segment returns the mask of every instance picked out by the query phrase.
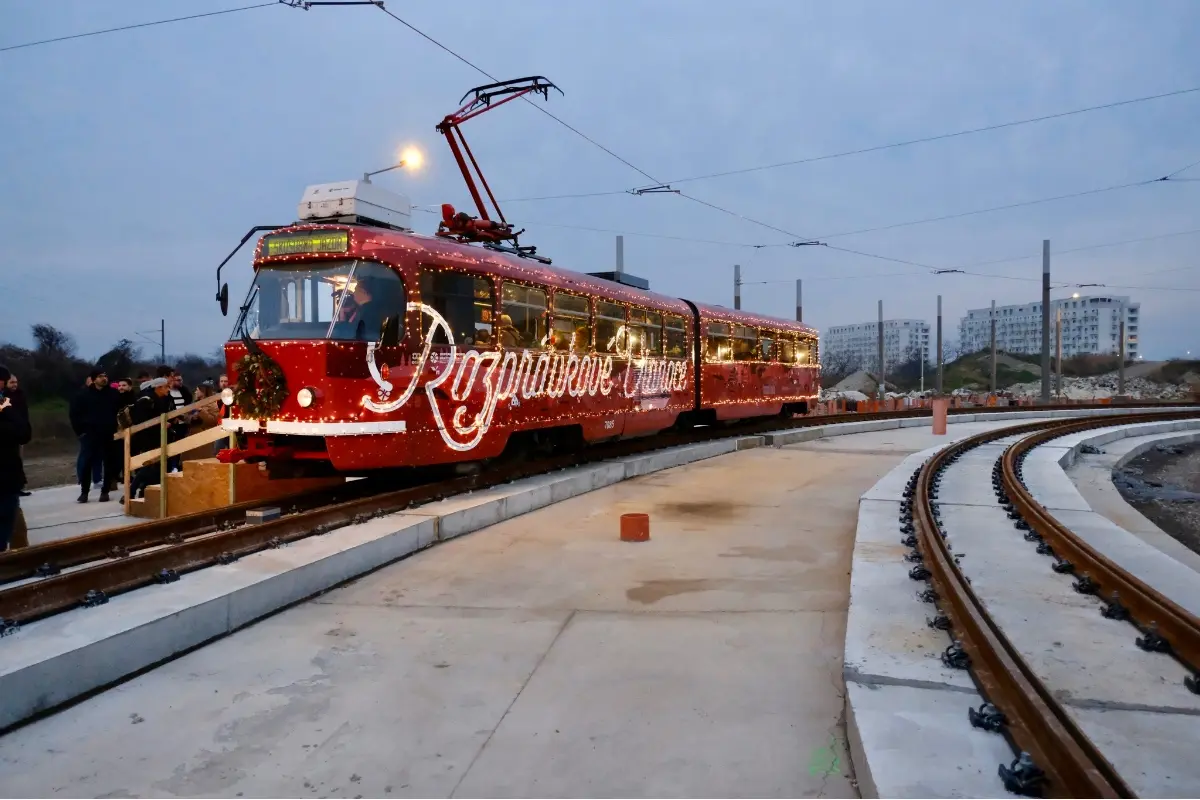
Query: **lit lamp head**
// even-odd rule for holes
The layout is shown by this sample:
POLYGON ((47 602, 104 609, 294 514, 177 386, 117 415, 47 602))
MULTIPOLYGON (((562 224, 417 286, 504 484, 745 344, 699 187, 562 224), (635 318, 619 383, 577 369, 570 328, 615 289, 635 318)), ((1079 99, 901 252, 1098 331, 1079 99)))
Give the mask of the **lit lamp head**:
POLYGON ((407 148, 401 154, 396 164, 377 171, 364 173, 362 181, 369 183, 371 176, 397 169, 407 167, 410 169, 419 169, 423 161, 423 157, 420 151, 414 148, 407 148))

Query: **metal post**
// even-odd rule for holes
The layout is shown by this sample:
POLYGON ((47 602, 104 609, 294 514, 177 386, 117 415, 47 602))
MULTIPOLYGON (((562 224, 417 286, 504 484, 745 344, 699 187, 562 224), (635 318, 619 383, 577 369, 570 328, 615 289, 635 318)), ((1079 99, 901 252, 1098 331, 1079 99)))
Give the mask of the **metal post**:
POLYGON ((1056 354, 1055 358, 1056 384, 1055 393, 1061 401, 1062 386, 1062 309, 1058 307, 1056 315, 1056 354))
POLYGON ((802 303, 802 279, 796 279, 796 322, 803 322, 802 303))
MULTIPOLYGON (((236 485, 236 475, 237 463, 229 463, 229 505, 233 505, 237 502, 236 485)), ((236 434, 231 433, 229 437, 229 447, 231 450, 237 448, 236 434)))
POLYGON ((736 264, 734 266, 734 310, 741 310, 741 287, 742 283, 741 276, 741 269, 740 265, 736 264))
POLYGON ((1042 374, 1041 399, 1044 404, 1049 403, 1050 397, 1050 283, 1050 240, 1043 240, 1042 309, 1042 374))
POLYGON ((165 363, 165 319, 160 319, 160 365, 165 363))
POLYGON ((883 305, 882 300, 878 300, 878 360, 877 360, 878 372, 877 390, 878 400, 882 403, 885 398, 885 383, 884 336, 883 305))
POLYGON ((927 355, 924 347, 920 347, 920 391, 923 395, 925 389, 924 380, 924 367, 927 355))
POLYGON ((165 519, 167 514, 168 439, 167 414, 160 414, 160 468, 159 519, 165 519))
POLYGON ((623 235, 616 235, 616 264, 615 271, 618 275, 623 273, 624 264, 623 249, 623 235))
POLYGON ((991 331, 991 391, 994 395, 997 391, 997 350, 996 333, 995 302, 993 299, 991 309, 991 321, 990 325, 991 331))
POLYGON ((1120 322, 1119 320, 1119 344, 1118 395, 1122 397, 1125 393, 1125 371, 1126 349, 1126 313, 1123 301, 1119 305, 1120 322))
POLYGON ((935 392, 939 397, 943 391, 943 334, 942 311, 942 295, 937 295, 937 331, 936 335, 937 357, 937 369, 935 387, 935 392))

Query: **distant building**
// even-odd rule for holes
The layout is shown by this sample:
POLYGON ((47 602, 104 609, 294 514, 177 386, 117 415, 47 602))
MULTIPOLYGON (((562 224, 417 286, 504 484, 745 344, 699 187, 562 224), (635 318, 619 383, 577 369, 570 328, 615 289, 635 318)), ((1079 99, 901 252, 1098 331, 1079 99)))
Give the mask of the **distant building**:
MULTIPOLYGON (((823 335, 822 348, 830 363, 856 370, 861 369, 871 371, 877 369, 878 349, 878 322, 828 327, 823 335)), ((893 319, 883 321, 885 368, 903 363, 921 353, 928 362, 930 327, 926 321, 913 319, 893 319)))
MULTIPOLYGON (((1057 310, 1062 310, 1062 349, 1064 358, 1081 354, 1119 354, 1120 313, 1123 305, 1126 319, 1126 359, 1139 358, 1139 303, 1133 303, 1128 296, 1095 295, 1052 300, 1050 312, 1050 353, 1055 351, 1055 322, 1057 310)), ((1041 301, 1019 305, 997 306, 995 310, 997 349, 1009 353, 1036 354, 1041 353, 1042 321, 1041 301)), ((991 308, 971 309, 960 319, 959 336, 963 352, 973 352, 991 348, 990 331, 991 308)))

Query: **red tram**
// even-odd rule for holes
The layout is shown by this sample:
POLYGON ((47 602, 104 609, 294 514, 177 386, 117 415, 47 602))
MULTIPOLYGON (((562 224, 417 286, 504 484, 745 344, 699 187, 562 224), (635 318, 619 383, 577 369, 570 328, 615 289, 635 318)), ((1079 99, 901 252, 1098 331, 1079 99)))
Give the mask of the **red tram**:
MULTIPOLYGON (((490 220, 453 137, 464 114, 462 109, 438 127, 447 136, 483 218, 471 218, 445 205, 437 236, 416 235, 408 226, 409 202, 364 180, 308 187, 300 207, 300 221, 287 227, 264 226, 251 231, 271 230, 258 241, 254 261, 256 276, 225 349, 232 386, 221 395, 229 411, 223 427, 238 434, 238 446, 221 452, 221 459, 266 461, 273 475, 342 473, 484 461, 521 447, 552 448, 654 434, 668 428, 807 411, 819 391, 818 340, 815 330, 798 323, 660 295, 621 280, 554 268, 532 248, 516 246, 517 235, 507 223, 490 220)), ((550 85, 532 77, 524 88, 500 84, 477 88, 475 101, 483 110, 550 85), (500 93, 507 100, 488 105, 500 93)), ((224 312, 228 306, 227 285, 217 294, 224 312)))

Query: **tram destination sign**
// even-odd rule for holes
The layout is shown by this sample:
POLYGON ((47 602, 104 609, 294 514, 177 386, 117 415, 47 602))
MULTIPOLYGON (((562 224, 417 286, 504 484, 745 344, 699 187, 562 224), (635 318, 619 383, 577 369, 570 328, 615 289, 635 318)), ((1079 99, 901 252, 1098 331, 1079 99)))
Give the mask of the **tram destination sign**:
POLYGON ((265 257, 302 254, 333 253, 346 253, 349 248, 349 232, 344 230, 327 230, 296 233, 270 234, 264 237, 261 255, 265 257))

